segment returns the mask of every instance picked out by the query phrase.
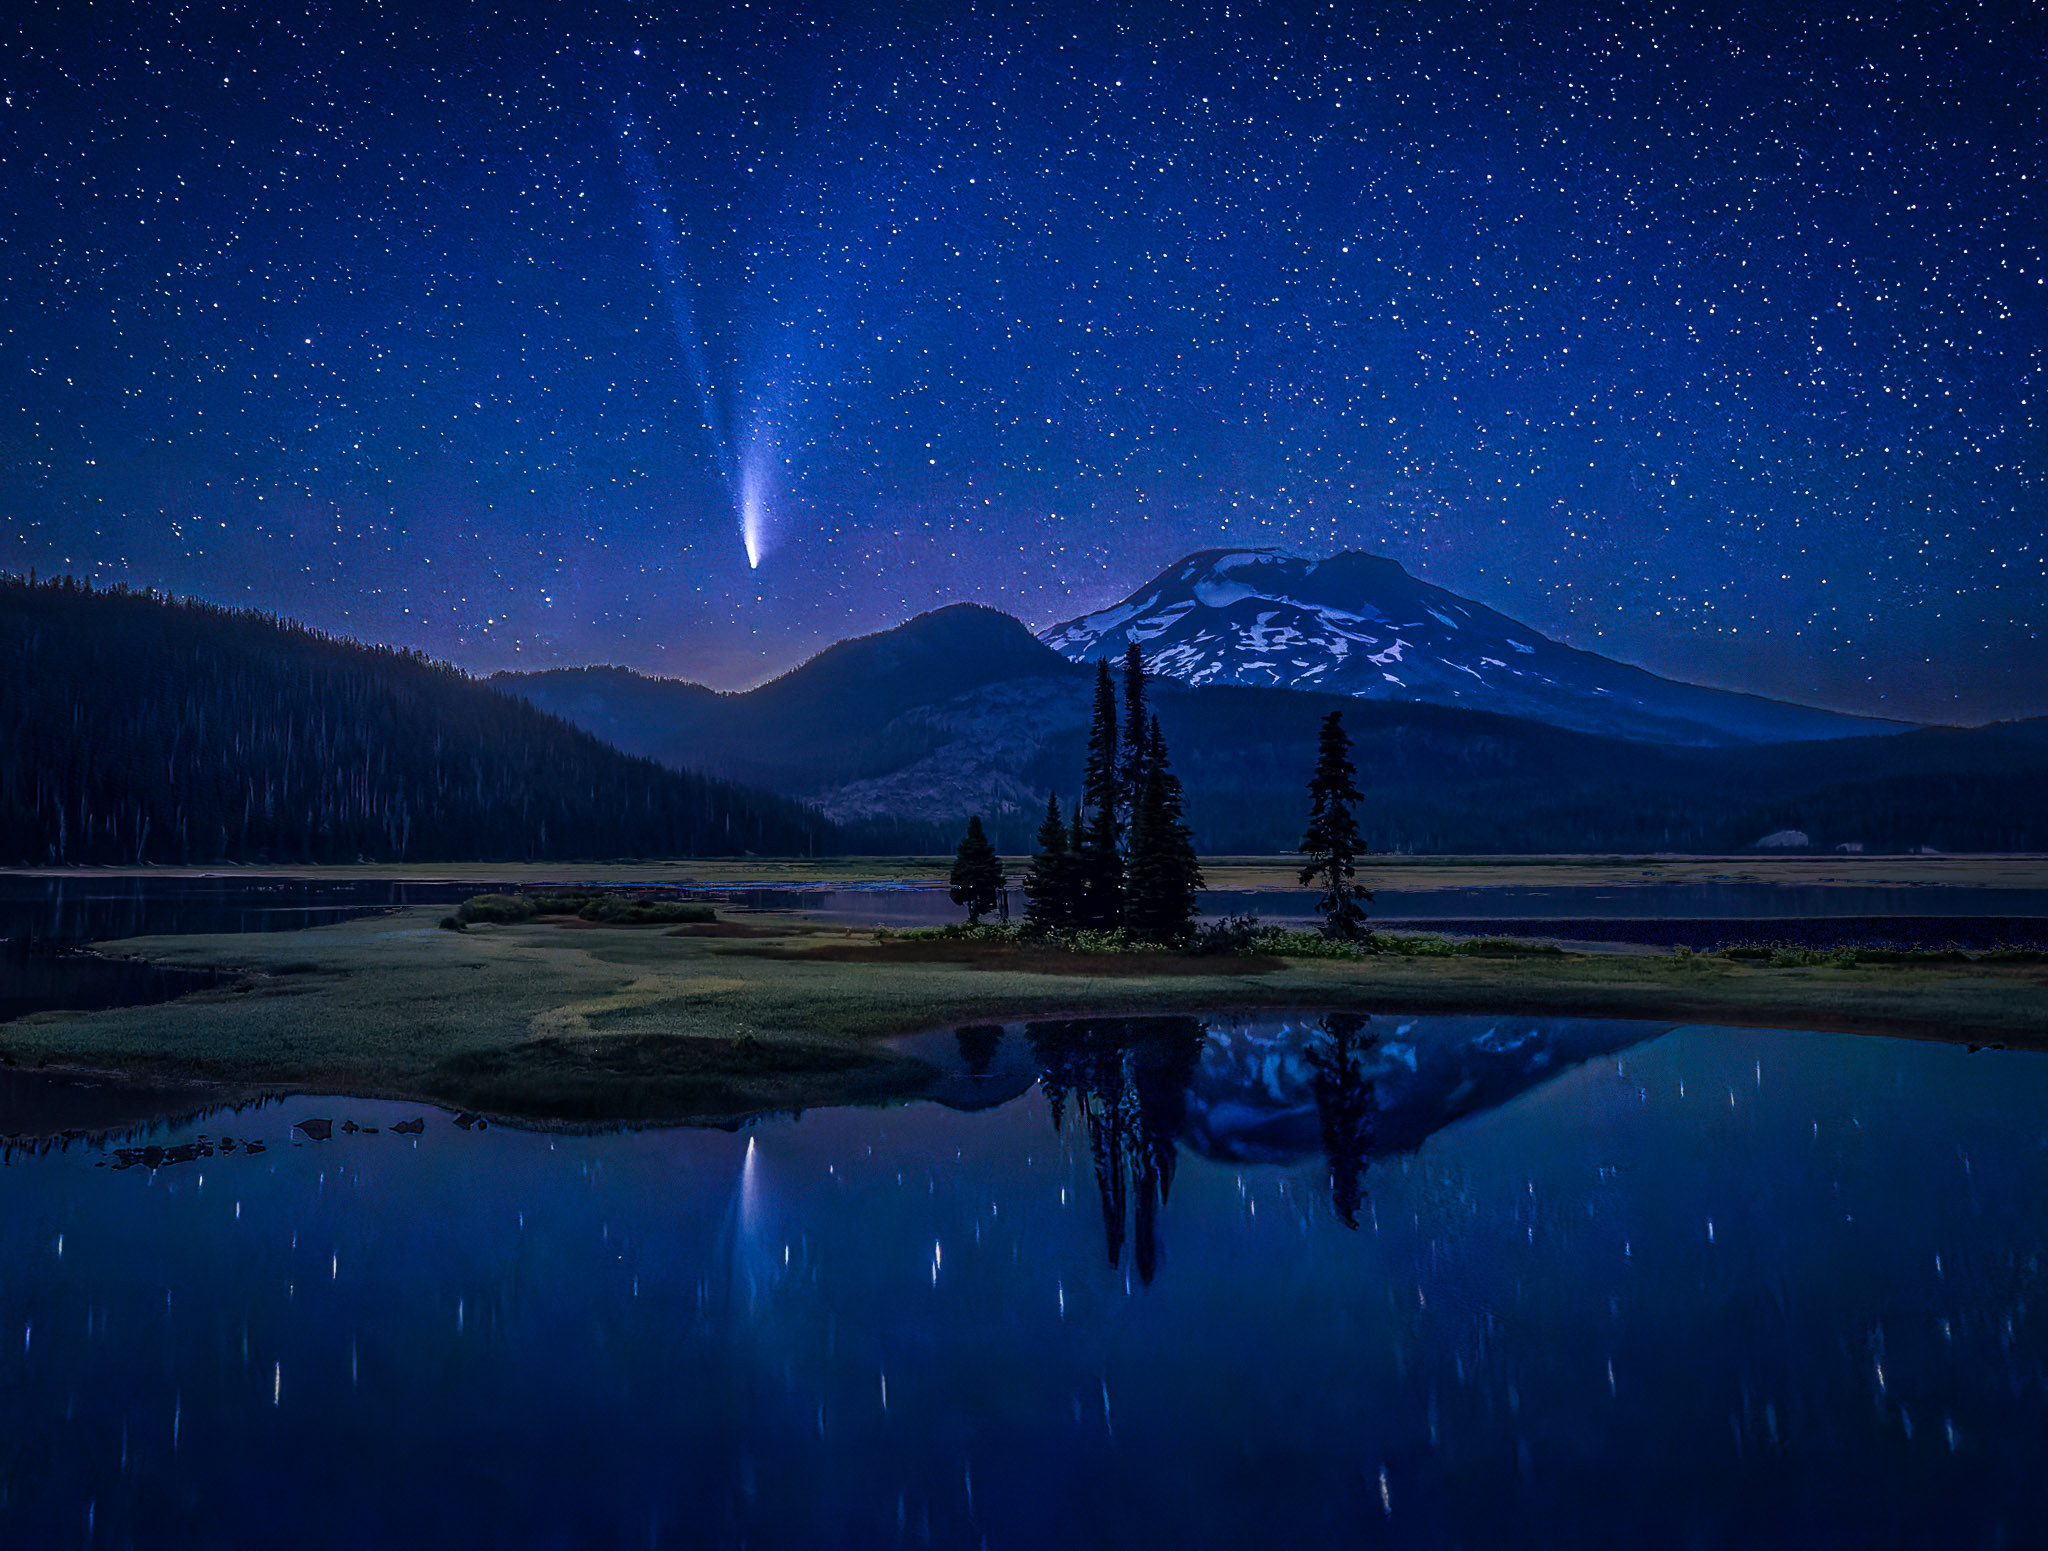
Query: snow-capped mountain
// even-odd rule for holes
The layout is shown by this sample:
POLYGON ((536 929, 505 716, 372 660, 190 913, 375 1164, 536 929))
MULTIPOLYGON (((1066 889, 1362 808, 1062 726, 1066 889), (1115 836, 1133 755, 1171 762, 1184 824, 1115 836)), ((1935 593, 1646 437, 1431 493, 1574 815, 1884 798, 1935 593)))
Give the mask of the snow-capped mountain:
POLYGON ((1319 561, 1275 549, 1202 551, 1179 562, 1111 608, 1052 626, 1038 638, 1074 662, 1121 658, 1130 642, 1138 643, 1149 671, 1197 686, 1222 684, 1307 689, 1372 699, 1420 701, 1509 714, 1585 731, 1662 742, 1700 745, 1833 738, 1903 730, 1903 724, 1858 718, 1759 697, 1681 683, 1558 643, 1489 608, 1417 579, 1391 558, 1350 551, 1319 561))

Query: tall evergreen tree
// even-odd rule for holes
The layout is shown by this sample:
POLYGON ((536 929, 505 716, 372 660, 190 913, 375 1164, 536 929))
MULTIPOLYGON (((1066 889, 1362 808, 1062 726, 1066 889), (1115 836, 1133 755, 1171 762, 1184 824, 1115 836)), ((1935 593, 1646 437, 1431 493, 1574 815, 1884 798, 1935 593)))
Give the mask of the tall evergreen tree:
POLYGON ((1372 893, 1355 885, 1355 859, 1366 851, 1351 806, 1362 799, 1356 785, 1349 740, 1341 725, 1341 713, 1333 711, 1321 721, 1317 762, 1309 786, 1310 816, 1300 848, 1305 858, 1298 879, 1305 886, 1319 881, 1324 889, 1317 908, 1323 917, 1325 935, 1336 940, 1357 941, 1364 933, 1365 914, 1360 903, 1372 900, 1372 893))
POLYGON ((1081 807, 1075 818, 1079 834, 1077 865, 1080 907, 1078 924, 1101 930, 1112 930, 1121 923, 1123 862, 1120 852, 1117 711, 1115 690, 1107 662, 1100 660, 1088 743, 1081 807))
POLYGON ((1151 940, 1170 943, 1184 940, 1191 930, 1196 909, 1196 893, 1203 881, 1196 852, 1184 816, 1181 784, 1173 772, 1156 716, 1150 720, 1143 749, 1144 786, 1136 804, 1130 843, 1124 919, 1128 931, 1151 940))
POLYGON ((967 908, 969 925, 978 924, 981 914, 996 909, 1002 900, 1006 881, 1000 860, 977 815, 970 818, 966 832, 959 844, 950 877, 952 902, 967 908))
POLYGON ((1123 701, 1122 734, 1118 755, 1119 809, 1123 843, 1128 853, 1145 784, 1148 719, 1145 684, 1146 674, 1140 647, 1133 641, 1127 648, 1123 663, 1123 701))
POLYGON ((1076 925, 1078 914, 1076 860, 1067 825, 1061 817, 1056 794, 1049 798, 1046 816, 1037 834, 1037 850, 1023 884, 1027 902, 1026 915, 1029 920, 1051 930, 1070 930, 1076 925))

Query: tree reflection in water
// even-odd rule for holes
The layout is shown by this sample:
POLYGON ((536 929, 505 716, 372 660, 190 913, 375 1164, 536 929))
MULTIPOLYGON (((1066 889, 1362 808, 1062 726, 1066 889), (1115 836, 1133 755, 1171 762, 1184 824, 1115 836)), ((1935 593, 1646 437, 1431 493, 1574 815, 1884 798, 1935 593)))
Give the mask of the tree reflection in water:
POLYGON ((1330 1181, 1332 1206, 1341 1223, 1355 1231, 1364 1197, 1363 1176, 1376 1138, 1378 1106, 1375 1082, 1362 1068, 1374 1042, 1366 1033, 1368 1015, 1338 1012, 1324 1018, 1317 1033, 1304 1048, 1303 1056, 1313 1071, 1312 1087, 1330 1181))
POLYGON ((988 1073, 1004 1033, 1001 1025, 973 1025, 960 1028, 955 1032, 961 1058, 968 1072, 977 1076, 988 1073))
POLYGON ((1041 1070, 1041 1082, 1056 1128, 1062 1128, 1070 1105, 1087 1130, 1103 1212, 1106 1250, 1111 1268, 1120 1268, 1127 1241, 1140 1283, 1150 1284, 1158 1266, 1157 1216, 1170 1191, 1191 1079, 1206 1030, 1199 1019, 1150 1017, 1136 1020, 1102 1019, 1032 1023, 1024 1030, 1041 1070))
POLYGON ((1141 1281, 1151 1282, 1159 1266, 1158 1220, 1174 1177, 1178 1146, 1227 1165, 1289 1166, 1320 1153, 1327 1170, 1332 1211, 1345 1227, 1357 1229, 1368 1199, 1365 1180, 1372 1159, 1412 1153, 1437 1132, 1467 1115, 1501 1105, 1588 1059, 1616 1052, 1667 1030, 1668 1025, 1615 1020, 1514 1016, 1327 1014, 1316 1017, 1143 1017, 1050 1021, 1023 1025, 1022 1038, 995 1025, 963 1028, 930 1056, 948 1069, 930 1096, 961 1109, 990 1108, 1040 1085, 1058 1128, 1076 1114, 1087 1134, 1102 1204, 1106 1250, 1112 1269, 1129 1262, 1141 1281))

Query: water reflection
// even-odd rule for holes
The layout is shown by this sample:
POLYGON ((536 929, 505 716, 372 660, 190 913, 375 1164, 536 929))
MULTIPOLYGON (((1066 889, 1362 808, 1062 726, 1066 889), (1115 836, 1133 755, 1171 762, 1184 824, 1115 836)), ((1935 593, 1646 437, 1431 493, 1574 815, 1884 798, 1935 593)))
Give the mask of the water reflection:
POLYGON ((0 1023, 20 1018, 35 1012, 53 1010, 94 1010, 123 1006, 156 1004, 219 985, 224 977, 212 970, 159 965, 72 951, 44 953, 20 947, 0 947, 0 1023))
POLYGON ((81 1011, 159 1003, 218 985, 225 977, 211 970, 162 966, 79 951, 85 944, 140 936, 296 930, 381 913, 406 906, 464 898, 477 889, 469 884, 359 880, 119 875, 82 871, 57 875, 0 875, 0 1023, 50 1009, 81 1011))
POLYGON ((952 1108, 974 1111, 1009 1102, 1035 1085, 1043 1090, 1056 1131, 1079 1126, 1092 1160, 1109 1266, 1121 1270, 1126 1247, 1140 1284, 1152 1283, 1160 1262, 1160 1213, 1169 1198, 1180 1146, 1219 1161, 1288 1166, 1320 1152, 1327 1173, 1329 1206, 1338 1222, 1356 1231, 1365 1202, 1367 1169, 1376 1158, 1412 1152, 1435 1132, 1467 1115, 1502 1104, 1548 1078, 1666 1031, 1671 1025, 1627 1020, 1328 1014, 1305 1017, 1147 1017, 1045 1021, 1014 1026, 978 1025, 902 1043, 943 1070, 927 1096, 952 1108))
POLYGON ((815 1112, 724 1130, 548 1135, 385 1102, 308 1096, 121 1141, 142 1157, 79 1145, 0 1168, 0 1544, 102 1546, 362 1545, 1003 1547, 2040 1545, 2048 1536, 2037 1458, 2048 1429, 2048 1059, 1909 1041, 1691 1027, 1634 1044, 1643 1027, 1543 1019, 1110 1020, 945 1032, 947 1103, 815 1112))
POLYGON ((1109 1264, 1118 1270, 1127 1240, 1140 1283, 1150 1284, 1158 1267, 1157 1217, 1170 1192, 1177 1153, 1177 1137, 1184 1126, 1189 1088, 1205 1032, 1203 1022, 1192 1018, 1139 1019, 1042 1022, 1026 1025, 1025 1036, 1040 1067, 1040 1080, 1057 1130, 1071 1117, 1085 1129, 1093 1159, 1109 1264))
POLYGON ((212 1084, 172 1081, 150 1083, 94 1073, 22 1070, 0 1067, 0 1163, 78 1148, 93 1150, 146 1140, 161 1132, 194 1125, 213 1115, 262 1108, 270 1100, 236 1101, 212 1084))
POLYGON ((1378 1106, 1375 1077, 1367 1065, 1370 1053, 1369 1016, 1352 1013, 1332 1013, 1323 1019, 1317 1036, 1304 1048, 1304 1058, 1314 1073, 1312 1082, 1324 1154, 1327 1162, 1333 1211, 1344 1226, 1356 1231, 1363 1194, 1363 1175, 1376 1138, 1378 1106))
POLYGON ((81 871, 50 875, 18 874, 0 876, 0 941, 18 961, 22 954, 121 938, 175 934, 296 930, 409 906, 460 901, 484 886, 474 882, 275 877, 145 876, 81 871))

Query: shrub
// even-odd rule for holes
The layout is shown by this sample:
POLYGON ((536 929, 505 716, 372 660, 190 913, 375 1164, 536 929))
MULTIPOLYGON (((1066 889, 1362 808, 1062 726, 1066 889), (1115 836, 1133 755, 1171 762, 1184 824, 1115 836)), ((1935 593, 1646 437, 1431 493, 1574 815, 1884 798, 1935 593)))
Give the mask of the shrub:
POLYGON ((602 896, 588 891, 551 891, 529 893, 521 896, 532 904, 539 915, 545 916, 576 915, 591 901, 602 896))
POLYGON ((1275 929, 1262 926, 1256 914, 1234 914, 1197 928, 1186 950, 1194 956, 1233 955, 1253 952, 1261 937, 1275 929))
POLYGON ((876 931, 876 940, 925 941, 955 941, 1015 946, 1028 939, 1037 940, 1050 934, 1029 934, 1023 926, 998 923, 954 923, 938 927, 898 929, 881 928, 876 931))
POLYGON ((1371 949, 1371 937, 1357 943, 1330 938, 1318 931, 1290 930, 1268 926, 1253 939, 1251 951, 1286 957, 1335 960, 1357 960, 1371 949))
POLYGON ((463 903, 452 917, 460 923, 487 922, 511 925, 541 917, 575 916, 586 921, 628 925, 707 923, 717 920, 715 907, 705 902, 635 898, 612 893, 554 892, 479 895, 463 903))
POLYGON ((530 900, 520 895, 486 894, 473 897, 459 906, 453 915, 462 924, 479 923, 514 924, 532 919, 538 912, 530 900))
POLYGON ((1367 941, 1368 950, 1378 953, 1389 953, 1403 957, 1448 957, 1454 953, 1452 942, 1436 934, 1399 935, 1374 933, 1367 941))
POLYGON ((1456 944, 1453 951, 1463 956, 1501 958, 1540 956, 1561 956, 1562 951, 1557 945, 1533 943, 1506 937, 1482 937, 1465 940, 1456 944))
POLYGON ((603 895, 587 899, 575 912, 579 918, 586 921, 626 925, 671 924, 701 924, 716 921, 716 909, 708 903, 692 901, 634 899, 616 895, 603 895))

